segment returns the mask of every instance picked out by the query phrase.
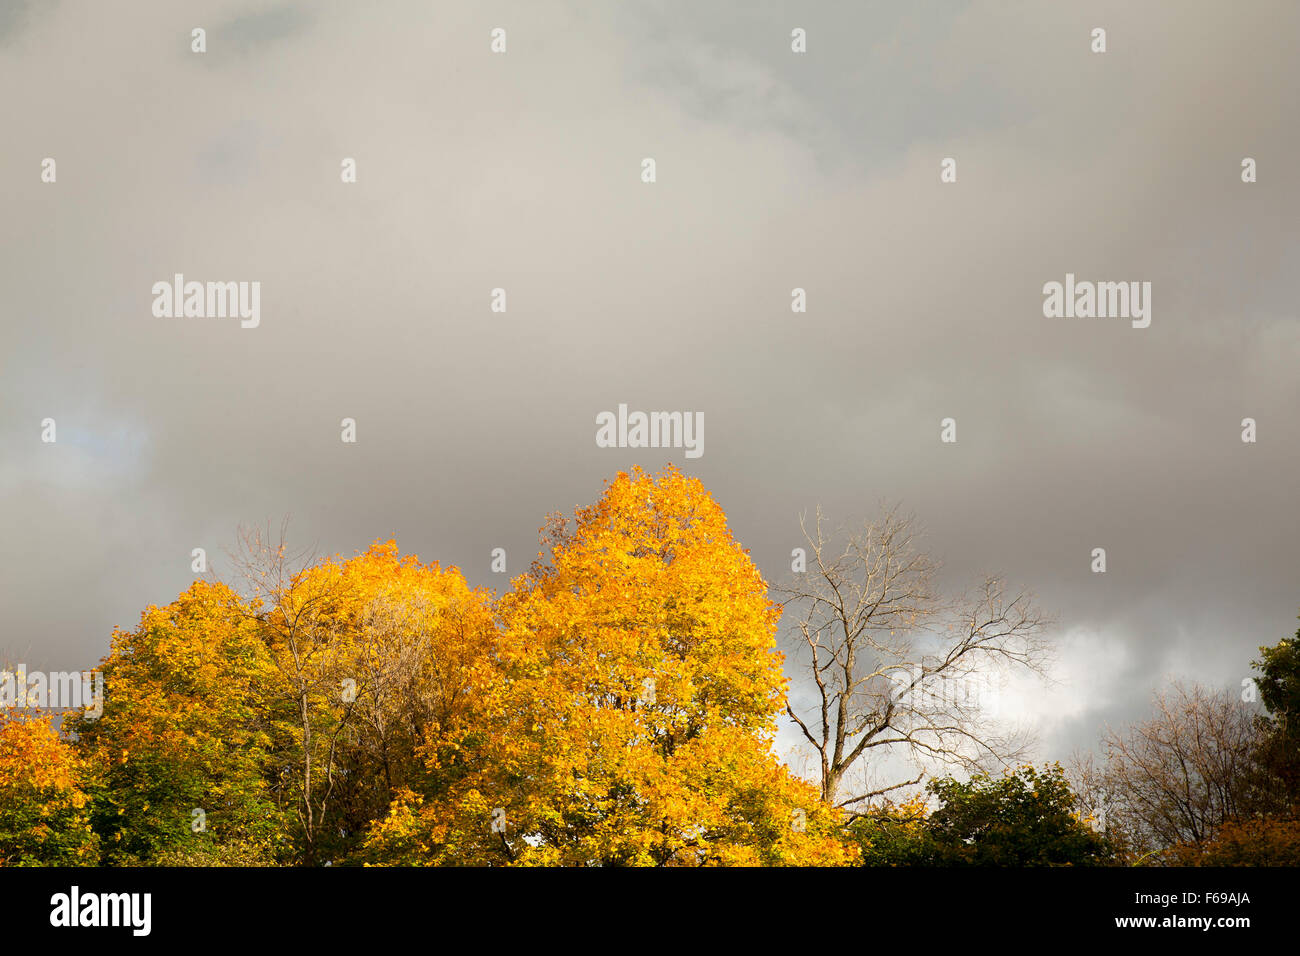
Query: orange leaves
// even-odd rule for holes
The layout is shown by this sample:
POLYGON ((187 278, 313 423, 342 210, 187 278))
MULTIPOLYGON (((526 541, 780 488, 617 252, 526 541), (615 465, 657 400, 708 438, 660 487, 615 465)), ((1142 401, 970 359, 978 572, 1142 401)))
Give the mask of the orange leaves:
POLYGON ((26 787, 41 790, 72 791, 76 789, 78 777, 78 762, 71 748, 59 737, 49 716, 0 716, 0 790, 26 787))
MULTIPOLYGON (((838 835, 841 817, 775 759, 771 746, 786 687, 774 641, 778 612, 756 567, 731 535, 725 514, 700 483, 671 467, 655 476, 636 470, 611 480, 601 498, 569 521, 549 520, 544 553, 499 601, 469 587, 458 571, 401 554, 394 541, 377 541, 363 553, 289 572, 283 547, 256 550, 268 566, 247 568, 248 599, 223 584, 197 582, 167 607, 149 607, 133 632, 116 631, 105 669, 109 692, 102 718, 74 721, 81 749, 97 769, 97 823, 111 862, 148 862, 204 853, 305 862, 567 865, 752 865, 844 862, 853 851, 838 835), (188 822, 192 807, 206 808, 209 829, 197 839, 188 822)), ((76 780, 72 768, 57 783, 76 780)))
POLYGON ((70 745, 60 737, 48 715, 12 717, 0 714, 0 865, 74 865, 94 861, 97 843, 90 830, 87 810, 88 798, 81 788, 83 766, 70 745))
POLYGON ((390 825, 374 833, 372 850, 408 852, 414 840, 431 847, 425 862, 470 863, 683 865, 841 860, 847 851, 833 833, 835 813, 817 809, 815 792, 790 776, 771 753, 770 739, 785 690, 775 643, 776 613, 757 569, 731 537, 724 513, 697 481, 671 468, 659 475, 619 474, 596 505, 579 510, 573 523, 549 522, 549 563, 539 561, 498 604, 501 631, 491 669, 480 686, 479 721, 457 745, 467 773, 414 816, 403 815, 400 835, 390 825), (796 832, 790 824, 797 804, 814 825, 796 832), (499 810, 508 824, 503 834, 490 830, 488 819, 499 810))

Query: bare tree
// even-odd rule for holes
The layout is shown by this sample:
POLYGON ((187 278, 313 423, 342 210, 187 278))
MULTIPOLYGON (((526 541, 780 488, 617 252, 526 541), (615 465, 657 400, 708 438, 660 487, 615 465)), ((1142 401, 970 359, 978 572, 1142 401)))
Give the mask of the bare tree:
POLYGON ((1135 847, 1123 813, 1115 810, 1105 762, 1098 759, 1096 754, 1076 750, 1069 759, 1067 766, 1067 779, 1076 798, 1075 809, 1098 832, 1111 843, 1120 857, 1138 856, 1141 851, 1135 847))
POLYGON ((1030 740, 1023 734, 1003 731, 986 717, 979 692, 1005 666, 1041 671, 1047 659, 1045 621, 1026 593, 1010 594, 1000 580, 988 578, 973 596, 944 599, 936 591, 937 562, 919 546, 920 531, 915 518, 892 507, 858 531, 829 540, 820 508, 811 529, 800 519, 807 545, 807 571, 782 591, 784 610, 793 624, 788 640, 811 685, 812 706, 797 707, 794 692, 786 711, 819 757, 822 799, 859 817, 872 799, 921 781, 926 763, 978 769, 993 763, 1007 764, 1023 754, 1030 740), (920 767, 915 774, 899 775, 886 757, 901 754, 920 767), (845 796, 846 779, 856 767, 858 779, 845 796))
POLYGON ((1117 830, 1134 852, 1148 854, 1182 843, 1200 843, 1210 838, 1226 820, 1239 814, 1249 783, 1251 759, 1257 735, 1253 709, 1232 693, 1215 691, 1198 684, 1187 685, 1175 682, 1169 689, 1154 695, 1154 715, 1120 733, 1107 728, 1102 739, 1104 758, 1099 767, 1088 761, 1079 762, 1080 785, 1104 814, 1107 826, 1117 830))
POLYGON ((303 835, 305 861, 311 866, 316 860, 318 844, 338 779, 339 740, 351 722, 355 702, 342 700, 339 680, 347 674, 346 652, 336 616, 332 612, 340 595, 341 583, 336 576, 322 574, 309 578, 300 572, 314 563, 314 553, 290 554, 285 541, 287 518, 274 541, 269 530, 241 528, 238 551, 231 557, 245 584, 252 616, 261 631, 279 675, 279 693, 291 720, 299 751, 285 769, 285 789, 292 797, 303 835))

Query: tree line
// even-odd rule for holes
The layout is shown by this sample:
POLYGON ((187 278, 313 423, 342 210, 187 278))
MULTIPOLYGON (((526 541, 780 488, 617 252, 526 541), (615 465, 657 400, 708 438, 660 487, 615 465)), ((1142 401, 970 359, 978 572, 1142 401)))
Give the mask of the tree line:
POLYGON ((805 527, 806 546, 790 582, 769 588, 702 483, 673 469, 618 474, 593 506, 547 520, 538 557, 503 596, 469 586, 459 570, 402 554, 391 540, 348 559, 291 553, 281 530, 244 531, 227 580, 197 580, 170 605, 146 608, 134 630, 115 629, 102 669, 105 691, 100 715, 0 712, 0 863, 7 865, 939 865, 1256 864, 1300 862, 1300 826, 1296 821, 1300 636, 1260 650, 1256 702, 1183 685, 1159 694, 1151 720, 1105 735, 1101 755, 1039 768, 1022 761, 1030 742, 989 721, 978 700, 932 691, 984 674, 1044 669, 1050 654, 1048 623, 1028 595, 990 577, 965 594, 944 594, 915 519, 890 508, 860 528, 831 533, 820 511, 805 527), (798 732, 814 769, 797 775, 773 751, 781 721, 798 732))

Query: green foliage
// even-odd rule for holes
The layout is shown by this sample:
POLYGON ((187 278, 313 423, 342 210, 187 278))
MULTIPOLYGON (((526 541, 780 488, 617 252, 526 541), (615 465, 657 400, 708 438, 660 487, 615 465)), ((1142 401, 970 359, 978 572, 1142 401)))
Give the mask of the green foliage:
POLYGON ((1296 720, 1300 711, 1300 629, 1294 637, 1282 639, 1275 647, 1260 647, 1261 659, 1251 663, 1261 673, 1255 680, 1260 692, 1261 701, 1273 717, 1281 726, 1290 728, 1292 734, 1300 733, 1300 723, 1296 720))
POLYGON ((275 861, 268 856, 265 848, 254 844, 235 842, 220 844, 196 842, 192 845, 173 847, 159 853, 150 861, 150 865, 169 867, 265 867, 275 865, 275 861))
POLYGON ((12 718, 0 711, 0 866, 53 866, 94 865, 98 858, 98 841, 89 824, 87 808, 88 798, 81 787, 82 767, 71 747, 57 732, 49 715, 42 714, 12 718))
POLYGON ((869 865, 979 866, 1052 866, 1105 864, 1111 861, 1114 853, 1107 841, 1074 812, 1076 799, 1059 764, 1040 770, 1028 765, 998 777, 981 773, 964 782, 951 777, 933 781, 926 789, 940 804, 929 816, 923 816, 915 802, 860 818, 849 829, 862 848, 863 862, 869 865))
POLYGON ((1253 753, 1252 769, 1243 808, 1251 816, 1300 817, 1300 630, 1295 637, 1282 639, 1275 647, 1260 647, 1261 658, 1251 664, 1261 673, 1255 680, 1268 715, 1257 720, 1258 740, 1253 753))
POLYGON ((940 850, 936 864, 1020 866, 1079 865, 1105 863, 1111 852, 1104 839, 1073 813, 1076 800, 1058 764, 1040 771, 1029 765, 997 778, 981 774, 964 783, 950 778, 934 782, 928 788, 943 804, 929 817, 929 829, 940 850))
POLYGON ((262 704, 267 671, 266 655, 236 595, 228 587, 197 582, 167 608, 147 608, 136 631, 114 633, 112 652, 104 664, 106 694, 101 717, 69 716, 66 726, 77 735, 77 747, 96 774, 86 787, 92 798, 92 823, 102 842, 105 862, 119 864, 149 863, 169 851, 215 851, 226 842, 272 847, 286 824, 267 788, 267 776, 273 763, 262 704), (202 829, 196 827, 195 809, 204 811, 202 829))
POLYGON ((923 800, 918 798, 903 804, 884 807, 854 821, 849 828, 850 835, 860 846, 862 866, 912 866, 935 865, 939 850, 927 825, 927 811, 923 800))

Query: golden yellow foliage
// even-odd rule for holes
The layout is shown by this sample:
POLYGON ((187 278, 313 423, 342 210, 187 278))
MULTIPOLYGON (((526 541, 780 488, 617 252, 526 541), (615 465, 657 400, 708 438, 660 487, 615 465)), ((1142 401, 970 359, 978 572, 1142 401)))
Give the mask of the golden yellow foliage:
POLYGON ((776 609, 756 568, 730 534, 723 511, 699 483, 671 468, 658 476, 619 474, 596 505, 578 512, 573 526, 552 522, 548 551, 499 603, 500 633, 494 653, 475 668, 476 715, 463 731, 430 744, 430 765, 460 770, 440 794, 400 797, 369 843, 376 859, 471 864, 653 865, 839 863, 850 853, 837 835, 838 814, 820 805, 814 790, 792 777, 771 752, 776 716, 784 702, 785 683, 775 645, 776 609))

